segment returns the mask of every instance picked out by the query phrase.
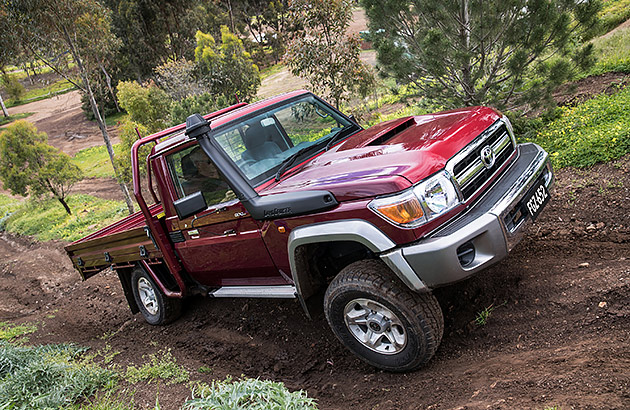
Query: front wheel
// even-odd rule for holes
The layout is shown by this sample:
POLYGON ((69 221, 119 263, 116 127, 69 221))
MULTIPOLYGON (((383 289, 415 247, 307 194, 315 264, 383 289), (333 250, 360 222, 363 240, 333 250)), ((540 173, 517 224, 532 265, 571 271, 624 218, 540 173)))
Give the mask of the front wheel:
POLYGON ((151 325, 164 325, 173 322, 181 315, 182 303, 181 299, 170 298, 166 297, 148 273, 143 269, 139 267, 132 272, 131 282, 134 298, 144 319, 151 325))
POLYGON ((378 260, 363 260, 348 265, 333 279, 326 292, 324 303, 326 317, 331 328, 340 341, 352 352, 367 363, 384 370, 401 372, 414 370, 426 363, 433 357, 442 338, 444 322, 439 303, 431 293, 415 293, 402 284, 385 264, 378 260))

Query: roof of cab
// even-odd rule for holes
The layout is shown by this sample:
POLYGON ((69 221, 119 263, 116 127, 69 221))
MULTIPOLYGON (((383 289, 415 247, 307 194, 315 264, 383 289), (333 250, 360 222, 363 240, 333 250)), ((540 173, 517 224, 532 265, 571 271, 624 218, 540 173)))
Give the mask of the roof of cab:
MULTIPOLYGON (((242 106, 215 117, 210 120, 212 128, 225 124, 234 120, 270 106, 279 102, 287 100, 300 95, 309 94, 310 92, 306 90, 297 90, 272 97, 253 103, 242 106)), ((177 145, 190 141, 190 139, 185 134, 185 123, 183 123, 163 131, 165 140, 163 140, 156 145, 153 150, 153 155, 159 154, 172 148, 177 145)), ((211 117, 214 112, 203 117, 211 117)))

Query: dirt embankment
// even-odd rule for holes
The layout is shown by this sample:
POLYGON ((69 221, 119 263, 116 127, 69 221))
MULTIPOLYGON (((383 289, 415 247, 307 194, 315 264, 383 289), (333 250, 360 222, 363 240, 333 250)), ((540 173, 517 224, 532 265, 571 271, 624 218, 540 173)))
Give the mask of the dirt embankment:
MULTIPOLYGON (((208 381, 230 375, 267 378, 285 382, 292 389, 305 389, 319 401, 321 409, 540 409, 556 405, 566 409, 630 409, 630 182, 630 156, 586 171, 560 170, 551 203, 525 239, 505 261, 471 279, 437 292, 446 320, 445 336, 435 358, 424 369, 408 374, 389 374, 370 368, 343 349, 330 332, 322 316, 308 322, 296 301, 190 299, 185 316, 169 327, 152 327, 129 312, 116 276, 111 271, 81 283, 63 252, 61 243, 31 243, 26 239, 2 235, 0 242, 0 320, 36 321, 41 329, 31 338, 32 343, 73 342, 101 349, 107 344, 120 353, 115 360, 120 365, 143 362, 142 356, 168 347, 191 372, 193 378, 208 381), (488 306, 494 307, 486 326, 474 325, 475 315, 488 306), (200 366, 211 367, 212 373, 198 373, 200 366)), ((159 393, 161 408, 173 409, 182 403, 189 391, 183 386, 160 385, 159 393)), ((148 384, 137 391, 135 401, 142 408, 153 408, 157 386, 148 384)))

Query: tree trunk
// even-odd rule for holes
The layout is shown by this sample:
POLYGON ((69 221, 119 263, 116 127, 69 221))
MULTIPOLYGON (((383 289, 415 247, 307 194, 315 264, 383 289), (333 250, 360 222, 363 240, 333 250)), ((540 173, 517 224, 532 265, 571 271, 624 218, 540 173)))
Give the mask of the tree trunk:
POLYGON ((64 198, 60 197, 56 197, 58 200, 63 206, 68 214, 69 215, 71 215, 72 214, 70 209, 68 205, 65 201, 64 198))
POLYGON ((467 106, 473 105, 475 100, 475 95, 474 85, 472 84, 471 73, 472 69, 470 63, 470 32, 471 34, 469 7, 469 0, 462 0, 461 9, 461 18, 460 35, 464 46, 465 56, 462 66, 462 76, 464 97, 464 101, 467 106))
POLYGON ((101 131, 112 166, 122 192, 130 214, 134 213, 134 208, 133 203, 126 185, 120 181, 118 167, 115 161, 115 156, 109 135, 95 100, 93 92, 90 85, 86 70, 82 63, 82 61, 65 27, 63 26, 64 36, 72 54, 82 79, 84 83, 85 91, 88 96, 92 110, 98 125, 101 131))
POLYGON ((111 83, 111 78, 105 69, 101 64, 101 68, 105 76, 107 86, 112 97, 114 101, 117 112, 121 112, 114 92, 111 83))
POLYGON ((8 112, 1 95, 0 96, 0 105, 2 109, 2 111, 5 117, 9 117, 9 116, 8 112))

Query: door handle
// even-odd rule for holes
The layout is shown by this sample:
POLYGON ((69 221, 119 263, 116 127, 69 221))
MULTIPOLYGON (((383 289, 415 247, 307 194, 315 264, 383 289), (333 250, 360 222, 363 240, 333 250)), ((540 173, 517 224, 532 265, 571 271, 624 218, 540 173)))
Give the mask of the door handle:
POLYGON ((226 230, 222 233, 226 236, 232 236, 236 235, 236 231, 233 229, 230 229, 226 230))

